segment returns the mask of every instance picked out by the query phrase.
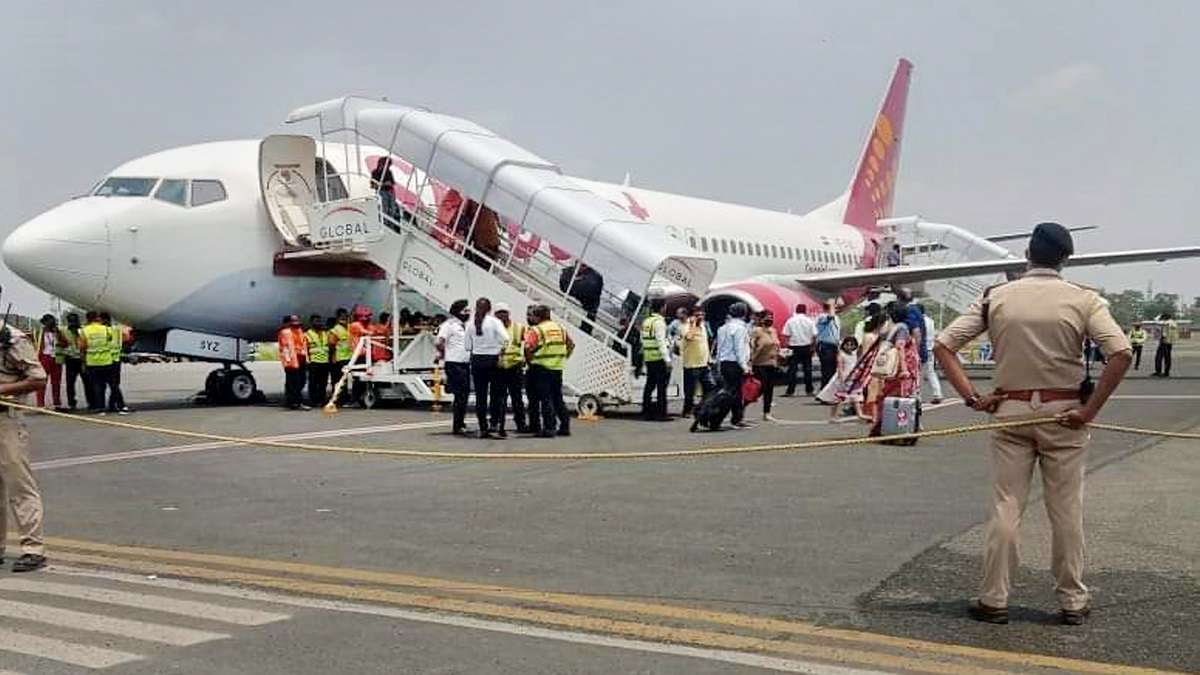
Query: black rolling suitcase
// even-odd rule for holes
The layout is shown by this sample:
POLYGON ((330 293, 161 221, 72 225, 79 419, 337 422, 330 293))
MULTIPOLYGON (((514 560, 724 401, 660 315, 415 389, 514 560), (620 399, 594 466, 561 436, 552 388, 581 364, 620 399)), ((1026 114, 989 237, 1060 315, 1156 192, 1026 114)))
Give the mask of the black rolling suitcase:
POLYGON ((693 411, 693 422, 690 428, 690 432, 696 432, 701 425, 711 431, 719 430, 725 418, 732 410, 733 402, 731 394, 723 388, 716 388, 705 397, 693 411))

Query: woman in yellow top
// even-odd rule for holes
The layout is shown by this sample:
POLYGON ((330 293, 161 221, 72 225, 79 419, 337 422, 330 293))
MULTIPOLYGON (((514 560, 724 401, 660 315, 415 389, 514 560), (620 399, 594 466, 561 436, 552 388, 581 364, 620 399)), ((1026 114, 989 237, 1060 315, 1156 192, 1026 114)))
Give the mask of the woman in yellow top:
POLYGON ((776 380, 779 363, 780 342, 773 321, 773 314, 765 310, 760 316, 758 323, 754 328, 751 335, 751 364, 754 375, 759 379, 762 385, 763 421, 776 421, 771 412, 774 385, 776 380))

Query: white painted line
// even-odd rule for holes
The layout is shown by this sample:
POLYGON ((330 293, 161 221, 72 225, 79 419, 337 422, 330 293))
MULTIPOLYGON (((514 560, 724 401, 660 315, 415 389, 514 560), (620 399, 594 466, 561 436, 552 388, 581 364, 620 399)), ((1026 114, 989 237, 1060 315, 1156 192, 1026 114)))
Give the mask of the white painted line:
POLYGON ((210 641, 229 638, 228 634, 219 633, 118 618, 43 605, 0 599, 0 616, 9 617, 83 631, 100 633, 140 640, 179 646, 188 646, 210 641))
POLYGON ((0 587, 0 592, 12 590, 66 597, 186 616, 244 626, 255 626, 289 619, 291 615, 218 605, 169 597, 128 592, 119 590, 53 582, 22 579, 5 580, 0 587))
POLYGON ((52 660, 92 669, 101 669, 143 659, 141 655, 68 642, 0 628, 0 650, 52 660))
MULTIPOLYGON (((237 443, 218 441, 181 445, 162 446, 138 450, 63 458, 32 463, 35 470, 43 470, 75 466, 122 461, 145 458, 189 453, 223 448, 238 447, 237 443)), ((353 436, 431 428, 447 425, 450 420, 410 423, 343 429, 325 430, 273 436, 255 437, 251 439, 275 442, 284 442, 292 440, 309 440, 343 436, 353 436)))
POLYGON ((385 617, 409 621, 564 642, 650 653, 686 657, 784 672, 803 673, 811 675, 876 675, 878 671, 835 666, 812 662, 716 649, 692 647, 545 628, 436 612, 413 611, 367 604, 283 595, 229 586, 219 586, 172 579, 147 580, 143 577, 116 572, 57 567, 53 570, 58 573, 119 581, 132 584, 151 585, 198 593, 202 593, 311 609, 385 617))

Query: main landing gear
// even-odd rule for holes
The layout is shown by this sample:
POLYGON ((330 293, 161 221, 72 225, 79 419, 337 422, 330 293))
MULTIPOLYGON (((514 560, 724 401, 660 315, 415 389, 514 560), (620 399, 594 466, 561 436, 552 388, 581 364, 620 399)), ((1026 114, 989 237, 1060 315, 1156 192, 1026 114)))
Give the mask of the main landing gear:
POLYGON ((225 363, 221 368, 211 371, 207 376, 204 389, 199 395, 208 404, 243 405, 262 402, 266 399, 262 392, 258 390, 254 376, 244 365, 239 363, 235 369, 231 363, 225 363))

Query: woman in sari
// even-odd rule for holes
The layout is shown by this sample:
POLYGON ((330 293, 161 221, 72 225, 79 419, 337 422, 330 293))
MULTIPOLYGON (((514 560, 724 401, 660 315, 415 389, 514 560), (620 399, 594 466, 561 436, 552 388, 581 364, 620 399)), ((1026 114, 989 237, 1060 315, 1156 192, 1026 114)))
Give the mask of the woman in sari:
POLYGON ((881 334, 878 351, 895 349, 895 364, 890 373, 882 376, 877 398, 874 402, 874 424, 870 435, 879 435, 882 421, 883 401, 889 397, 913 398, 916 394, 918 380, 921 372, 918 347, 904 322, 905 307, 897 304, 890 307, 888 313, 891 324, 890 329, 881 334))

